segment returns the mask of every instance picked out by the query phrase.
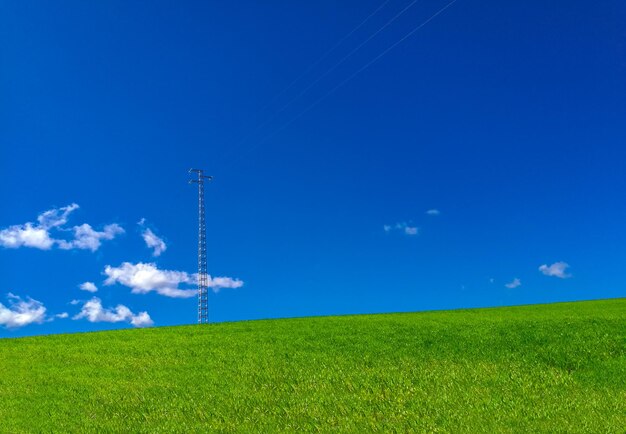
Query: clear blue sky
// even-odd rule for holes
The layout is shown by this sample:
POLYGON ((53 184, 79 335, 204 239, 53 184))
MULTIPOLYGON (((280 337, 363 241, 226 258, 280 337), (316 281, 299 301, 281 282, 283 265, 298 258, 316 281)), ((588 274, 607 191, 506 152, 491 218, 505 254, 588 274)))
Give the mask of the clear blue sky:
POLYGON ((0 4, 0 337, 196 322, 196 299, 183 297, 196 270, 196 190, 186 183, 188 167, 203 167, 216 178, 207 188, 209 274, 244 282, 210 295, 211 321, 230 321, 260 318, 407 311, 619 297, 626 295, 626 5, 622 0, 554 2, 536 0, 520 2, 459 0, 364 70, 354 74, 448 3, 437 0, 419 0, 363 45, 412 1, 223 2, 13 1, 0 4), (167 245, 158 257, 141 236, 149 229, 167 245), (379 11, 331 51, 327 52, 381 5, 379 11), (85 281, 95 284, 97 292, 78 289, 85 281))

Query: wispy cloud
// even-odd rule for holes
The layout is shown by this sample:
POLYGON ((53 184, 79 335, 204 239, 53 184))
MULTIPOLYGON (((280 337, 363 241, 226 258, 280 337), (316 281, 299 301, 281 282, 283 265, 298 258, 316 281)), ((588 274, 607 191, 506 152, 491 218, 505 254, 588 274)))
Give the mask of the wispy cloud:
POLYGON ((103 308, 100 298, 94 297, 92 299, 84 303, 79 314, 75 315, 72 319, 77 320, 85 318, 90 322, 109 322, 113 323, 120 322, 127 322, 136 327, 148 327, 154 324, 148 313, 146 311, 135 314, 127 307, 120 304, 113 308, 103 308))
POLYGON ((0 325, 9 328, 19 328, 34 323, 43 323, 46 319, 46 308, 41 302, 28 298, 25 300, 20 297, 13 294, 9 293, 7 297, 9 301, 7 307, 0 302, 0 325))
POLYGON ((407 235, 418 235, 419 233, 419 228, 407 225, 402 228, 403 232, 407 235))
POLYGON ((566 271, 570 266, 566 263, 561 261, 548 266, 547 264, 544 264, 539 267, 539 271, 545 275, 565 279, 573 276, 566 271))
POLYGON ((59 227, 67 223, 68 215, 80 207, 74 203, 65 207, 48 210, 40 214, 37 218, 37 223, 28 222, 20 225, 13 225, 0 231, 0 245, 7 248, 31 247, 45 250, 49 250, 54 244, 56 240, 52 239, 49 232, 51 229, 59 227))
POLYGON ((419 235, 419 228, 417 227, 408 225, 406 222, 401 222, 394 225, 384 225, 383 228, 385 232, 398 231, 403 233, 406 235, 412 236, 419 235))
POLYGON ((440 210, 436 209, 430 209, 426 211, 426 214, 429 215, 433 216, 437 216, 441 214, 440 210))
MULTIPOLYGON (((105 267, 104 273, 107 277, 104 285, 111 285, 118 283, 130 288, 132 293, 142 294, 152 292, 169 297, 180 298, 186 298, 193 297, 197 294, 197 290, 188 288, 188 285, 197 285, 198 274, 190 274, 182 271, 166 270, 161 270, 153 263, 134 263, 124 262, 120 267, 114 267, 109 265, 105 267)), ((215 293, 224 288, 239 288, 245 283, 241 280, 228 277, 215 277, 207 276, 208 285, 215 293)))
POLYGON ((80 283, 79 288, 82 290, 94 293, 98 291, 98 289, 94 283, 92 282, 85 282, 81 284, 80 283))
POLYGON ((513 289, 518 287, 522 285, 521 280, 517 278, 514 278, 512 281, 506 284, 505 285, 506 288, 513 289))
POLYGON ((59 227, 64 225, 67 223, 69 215, 74 211, 78 209, 80 205, 73 203, 67 206, 55 209, 48 210, 39 215, 37 219, 41 227, 48 229, 55 227, 59 227))
MULTIPOLYGON (((142 232, 142 236, 145 242, 147 247, 153 249, 152 255, 156 257, 161 255, 167 248, 167 246, 163 239, 159 237, 149 228, 143 228, 142 232)), ((138 224, 143 227, 145 223, 145 218, 142 218, 138 224)))
POLYGON ((88 223, 73 227, 74 239, 69 241, 61 240, 56 240, 60 248, 65 250, 74 249, 83 249, 95 252, 101 245, 101 240, 112 240, 116 236, 125 232, 123 228, 117 224, 112 224, 104 226, 103 231, 95 231, 88 223))
POLYGON ((123 228, 116 224, 106 225, 102 231, 96 231, 87 223, 68 229, 63 228, 72 212, 80 207, 74 203, 65 207, 48 210, 40 214, 37 218, 37 223, 29 222, 23 224, 10 226, 0 231, 0 246, 7 248, 29 247, 44 250, 49 250, 56 245, 61 249, 67 250, 72 249, 82 249, 96 251, 100 246, 102 240, 110 240, 124 232, 123 228), (62 232, 73 232, 73 239, 67 240, 54 238, 51 234, 52 229, 62 232))

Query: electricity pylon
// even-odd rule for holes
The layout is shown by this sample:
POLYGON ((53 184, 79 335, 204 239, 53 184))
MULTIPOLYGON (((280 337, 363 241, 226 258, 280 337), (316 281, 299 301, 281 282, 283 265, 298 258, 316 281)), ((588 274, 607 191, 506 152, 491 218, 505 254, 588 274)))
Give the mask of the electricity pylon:
POLYGON ((189 173, 197 173, 197 179, 191 179, 188 183, 198 183, 198 189, 199 222, 198 229, 198 324, 209 323, 208 308, 208 281, 207 260, 206 237, 205 209, 204 194, 204 184, 205 180, 211 180, 213 176, 205 176, 203 169, 189 169, 189 173))

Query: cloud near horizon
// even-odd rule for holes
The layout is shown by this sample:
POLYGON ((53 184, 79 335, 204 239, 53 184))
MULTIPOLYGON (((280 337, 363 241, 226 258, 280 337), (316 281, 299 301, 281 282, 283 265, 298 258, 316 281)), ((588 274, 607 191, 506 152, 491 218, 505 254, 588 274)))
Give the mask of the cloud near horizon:
POLYGON ((63 250, 78 249, 96 251, 100 246, 102 240, 111 240, 120 234, 124 233, 124 229, 116 224, 105 225, 103 231, 96 231, 87 223, 68 229, 62 228, 68 221, 69 215, 80 206, 74 203, 64 207, 51 209, 43 212, 37 218, 37 223, 29 222, 19 225, 12 225, 0 231, 0 246, 7 248, 13 248, 28 247, 43 250, 49 250, 56 245, 63 250), (72 231, 74 238, 69 240, 52 238, 51 233, 52 229, 62 232, 72 231))
POLYGON ((10 329, 22 327, 33 323, 42 324, 46 319, 46 307, 40 302, 30 298, 24 300, 20 297, 10 293, 7 296, 9 302, 7 307, 0 302, 0 325, 10 329))
POLYGON ((136 327, 147 327, 152 326, 154 322, 146 311, 135 314, 127 307, 120 304, 113 308, 103 308, 100 298, 95 297, 84 303, 80 312, 71 319, 78 320, 84 318, 93 323, 98 322, 108 322, 112 323, 121 322, 127 322, 136 327))
POLYGON ((572 277, 572 274, 567 273, 567 269, 571 266, 565 262, 560 261, 553 264, 549 266, 546 264, 544 264, 539 267, 539 271, 543 274, 547 276, 555 277, 563 279, 572 277))
MULTIPOLYGON (((136 263, 124 262, 120 267, 114 267, 109 265, 105 267, 104 273, 107 277, 104 284, 108 286, 117 283, 130 288, 132 293, 141 294, 155 292, 161 295, 174 298, 189 298, 197 295, 197 289, 181 288, 180 285, 197 285, 198 273, 192 274, 180 271, 158 269, 155 263, 136 263)), ((213 277, 209 275, 207 280, 211 289, 216 292, 224 288, 238 288, 243 286, 244 282, 240 280, 227 277, 213 277)))

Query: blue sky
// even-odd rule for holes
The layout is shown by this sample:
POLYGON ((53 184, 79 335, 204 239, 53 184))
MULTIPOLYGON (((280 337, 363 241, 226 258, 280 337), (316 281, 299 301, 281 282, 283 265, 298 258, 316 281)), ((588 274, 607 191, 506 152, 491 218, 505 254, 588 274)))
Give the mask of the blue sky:
POLYGON ((187 183, 189 167, 202 167, 216 178, 207 188, 208 267, 218 289, 209 299, 212 322, 262 318, 426 310, 621 297, 625 295, 626 229, 626 5, 623 1, 521 2, 458 0, 400 43, 395 44, 447 5, 445 0, 335 2, 66 2, 6 1, 0 5, 0 337, 195 323, 197 302, 190 292, 196 270, 196 190, 187 183))

